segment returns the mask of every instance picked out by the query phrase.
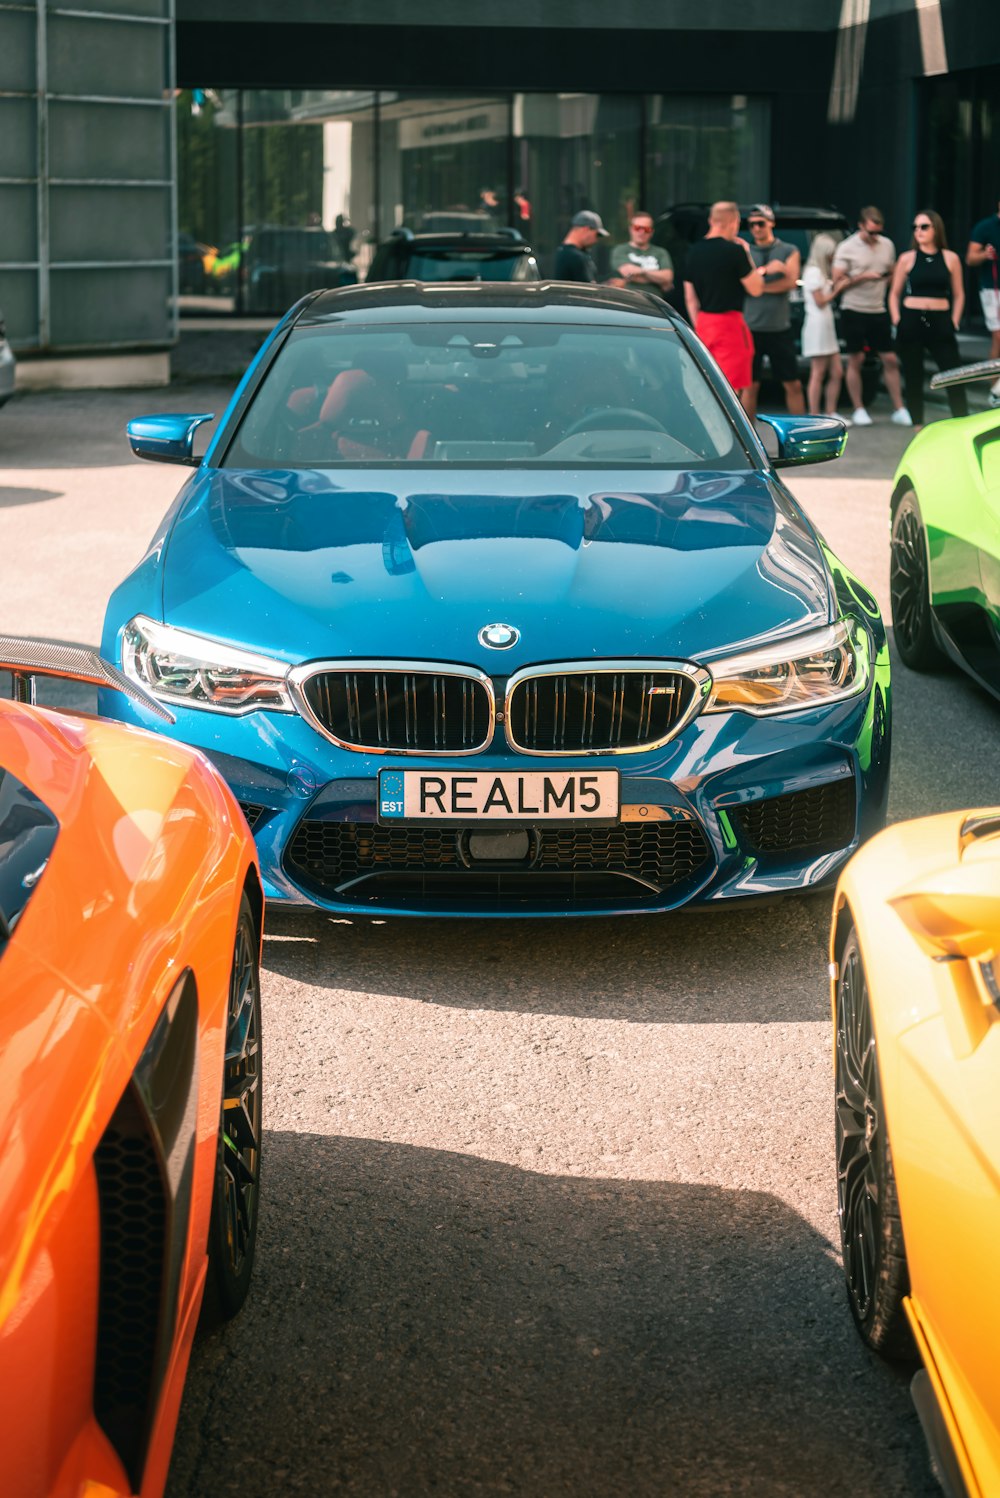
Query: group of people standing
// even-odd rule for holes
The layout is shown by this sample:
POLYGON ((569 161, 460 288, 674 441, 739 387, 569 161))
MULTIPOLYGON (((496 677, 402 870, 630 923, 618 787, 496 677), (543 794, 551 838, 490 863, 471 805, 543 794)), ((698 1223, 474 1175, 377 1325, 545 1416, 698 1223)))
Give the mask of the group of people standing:
MULTIPOLYGON (((863 396, 862 367, 869 352, 879 355, 895 423, 907 427, 924 423, 924 352, 943 370, 962 363, 955 337, 966 303, 961 258, 948 247, 944 224, 936 211, 923 209, 914 216, 912 246, 898 256, 876 206, 862 208, 856 232, 844 239, 826 232, 815 235, 803 270, 798 249, 775 235, 775 214, 768 204, 756 204, 746 217, 752 243, 740 238, 741 211, 735 202, 721 201, 711 205, 707 234, 689 249, 684 268, 684 300, 690 320, 736 390, 748 414, 754 416, 765 362, 783 386, 788 411, 836 413, 845 378, 855 426, 872 425, 863 396), (807 393, 802 390, 789 296, 801 276, 804 307, 801 351, 811 361, 807 393), (834 305, 840 301, 840 331, 834 324, 834 305), (843 367, 839 334, 843 337, 848 366, 843 367)), ((654 224, 649 214, 635 213, 630 222, 630 241, 611 250, 612 283, 670 293, 675 276, 669 255, 651 242, 654 224)), ((992 340, 991 357, 1000 358, 1000 212, 973 227, 965 263, 979 270, 982 307, 992 340)), ((595 277, 588 251, 606 231, 597 213, 578 212, 556 259, 556 278, 592 281, 595 277)), ((967 412, 966 390, 955 385, 946 391, 953 416, 967 412)), ((991 393, 991 403, 1000 404, 1000 380, 991 393)))
MULTIPOLYGON (((804 308, 801 354, 809 359, 808 410, 835 415, 845 375, 833 307, 840 298, 840 328, 847 356, 846 380, 854 426, 872 425, 863 397, 862 366, 869 351, 880 356, 894 423, 908 427, 923 422, 923 362, 925 349, 942 369, 961 363, 955 335, 964 307, 964 286, 960 258, 948 248, 941 218, 932 211, 921 211, 914 220, 913 247, 897 257, 878 208, 862 208, 856 233, 840 241, 825 232, 815 236, 802 277, 804 308)), ((764 360, 784 386, 788 410, 798 414, 806 410, 791 329, 788 294, 799 278, 799 252, 773 235, 774 213, 767 204, 755 205, 747 219, 754 243, 739 238, 740 212, 736 203, 720 202, 712 206, 708 234, 688 255, 685 290, 688 310, 697 332, 721 364, 749 414, 754 415, 764 360)), ((952 413, 959 416, 967 410, 965 390, 953 386, 948 392, 952 413)))

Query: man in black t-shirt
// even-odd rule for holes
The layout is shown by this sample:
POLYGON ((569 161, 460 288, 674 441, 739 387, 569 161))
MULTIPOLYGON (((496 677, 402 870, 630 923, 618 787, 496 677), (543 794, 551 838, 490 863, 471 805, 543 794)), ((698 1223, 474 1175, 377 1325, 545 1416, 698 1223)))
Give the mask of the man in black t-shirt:
POLYGON ((741 213, 735 202, 714 203, 710 212, 708 234, 688 251, 684 269, 686 306, 695 331, 715 358, 742 400, 752 384, 753 340, 743 315, 745 296, 760 297, 764 288, 763 275, 753 263, 746 243, 737 238, 741 213))
POLYGON ((596 283, 596 268, 588 252, 600 237, 609 237, 598 213, 583 209, 572 218, 570 228, 555 257, 554 280, 596 283))

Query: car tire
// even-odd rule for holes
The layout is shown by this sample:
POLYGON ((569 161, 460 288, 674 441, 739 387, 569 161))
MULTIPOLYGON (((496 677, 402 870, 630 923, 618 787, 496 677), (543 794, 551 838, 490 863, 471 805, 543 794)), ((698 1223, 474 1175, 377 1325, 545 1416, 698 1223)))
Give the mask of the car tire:
POLYGON ((222 1108, 208 1246, 209 1262, 201 1324, 211 1327, 234 1316, 244 1304, 250 1283, 257 1239, 262 1121, 261 1016, 258 932, 246 893, 241 902, 234 943, 227 1010, 222 1108))
POLYGON ((835 1077, 838 1210, 846 1287, 851 1311, 862 1338, 874 1350, 888 1358, 911 1361, 916 1352, 902 1303, 909 1290, 908 1268, 888 1129, 886 1124, 867 980, 857 934, 852 926, 841 954, 837 984, 835 1077))
POLYGON ((943 666, 945 659, 934 638, 933 629, 927 542, 918 501, 912 489, 904 491, 893 514, 890 547, 890 598, 895 646, 904 664, 914 671, 930 671, 943 666))

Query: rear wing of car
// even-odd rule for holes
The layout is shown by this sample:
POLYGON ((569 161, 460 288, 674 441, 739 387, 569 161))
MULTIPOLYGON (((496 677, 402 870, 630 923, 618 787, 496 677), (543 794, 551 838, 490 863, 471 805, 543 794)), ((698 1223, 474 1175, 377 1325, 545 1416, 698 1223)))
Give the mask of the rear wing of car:
POLYGON ((937 373, 931 379, 929 387, 933 390, 972 383, 982 380, 996 380, 1000 375, 1000 359, 991 359, 937 373))
POLYGON ((0 671, 10 673, 12 678, 12 695, 15 700, 32 705, 35 700, 35 678, 39 676, 62 678, 118 691, 170 724, 176 721, 173 714, 120 671, 103 660, 97 651, 82 646, 0 635, 0 671))

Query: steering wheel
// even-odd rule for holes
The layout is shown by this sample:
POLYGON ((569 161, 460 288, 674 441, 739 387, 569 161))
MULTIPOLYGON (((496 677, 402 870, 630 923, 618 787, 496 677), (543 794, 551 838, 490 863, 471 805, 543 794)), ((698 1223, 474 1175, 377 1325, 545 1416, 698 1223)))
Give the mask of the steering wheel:
POLYGON ((666 428, 648 413, 630 408, 608 407, 588 412, 578 418, 568 427, 564 434, 564 439, 589 430, 600 429, 614 429, 620 426, 626 429, 641 429, 666 432, 666 428))

